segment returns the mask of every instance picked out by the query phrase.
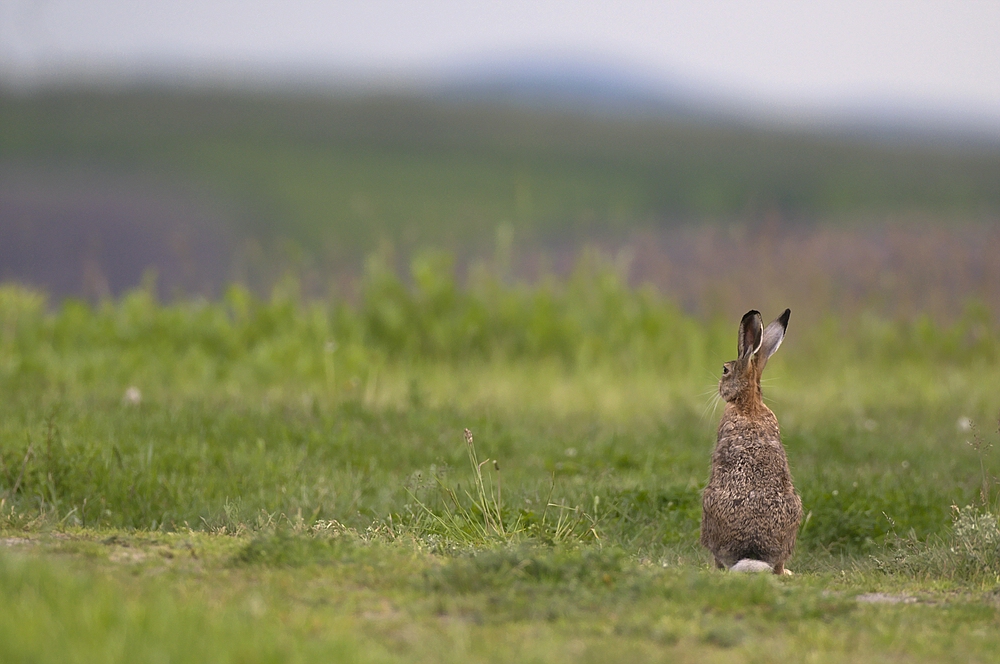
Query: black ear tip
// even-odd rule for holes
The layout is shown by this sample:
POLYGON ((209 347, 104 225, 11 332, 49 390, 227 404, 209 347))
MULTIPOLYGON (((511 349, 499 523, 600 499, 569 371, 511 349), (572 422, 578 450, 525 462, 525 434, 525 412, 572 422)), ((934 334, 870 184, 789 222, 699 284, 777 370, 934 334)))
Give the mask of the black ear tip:
POLYGON ((755 310, 749 310, 742 318, 742 322, 745 322, 755 317, 760 317, 759 311, 755 310))

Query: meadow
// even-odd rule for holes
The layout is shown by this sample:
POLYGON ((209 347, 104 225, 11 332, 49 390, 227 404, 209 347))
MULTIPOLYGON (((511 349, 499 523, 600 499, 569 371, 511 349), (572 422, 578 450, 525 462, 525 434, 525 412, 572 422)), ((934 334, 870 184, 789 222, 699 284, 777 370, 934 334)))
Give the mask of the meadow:
POLYGON ((1000 364, 999 157, 996 145, 759 128, 686 118, 598 115, 415 96, 292 95, 130 89, 0 94, 0 383, 0 662, 240 662, 993 661, 1000 641, 1000 532, 996 489, 1000 364), (789 334, 765 373, 765 398, 778 417, 805 514, 789 578, 714 572, 698 542, 701 497, 721 408, 715 393, 721 364, 733 358, 738 318, 751 306, 768 318, 791 306, 789 334))
POLYGON ((4 661, 804 661, 993 661, 998 644, 1000 547, 995 486, 1000 340, 990 308, 970 300, 954 318, 893 319, 868 314, 792 316, 786 341, 765 372, 764 397, 777 415, 806 514, 788 578, 715 572, 697 542, 701 498, 720 409, 714 394, 721 363, 734 357, 737 316, 691 316, 653 288, 632 287, 612 263, 584 262, 568 279, 522 282, 487 264, 460 278, 446 254, 424 253, 414 258, 405 276, 374 255, 351 296, 306 299, 297 280, 286 278, 266 298, 234 285, 218 300, 159 301, 152 281, 118 299, 50 301, 37 291, 14 285, 0 287, 0 620, 0 658, 4 661))

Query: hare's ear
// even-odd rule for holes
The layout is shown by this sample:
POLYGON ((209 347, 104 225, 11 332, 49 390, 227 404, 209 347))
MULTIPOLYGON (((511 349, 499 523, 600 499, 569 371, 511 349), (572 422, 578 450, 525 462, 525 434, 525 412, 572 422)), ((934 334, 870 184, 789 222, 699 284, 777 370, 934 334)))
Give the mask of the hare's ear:
POLYGON ((738 356, 739 360, 744 361, 748 360, 761 346, 763 335, 763 328, 762 319, 758 311, 752 310, 745 314, 741 320, 738 337, 738 356))
POLYGON ((790 315, 790 309, 786 309, 779 317, 769 324, 763 332, 763 336, 760 350, 757 362, 762 370, 768 359, 778 349, 782 342, 787 326, 790 315))

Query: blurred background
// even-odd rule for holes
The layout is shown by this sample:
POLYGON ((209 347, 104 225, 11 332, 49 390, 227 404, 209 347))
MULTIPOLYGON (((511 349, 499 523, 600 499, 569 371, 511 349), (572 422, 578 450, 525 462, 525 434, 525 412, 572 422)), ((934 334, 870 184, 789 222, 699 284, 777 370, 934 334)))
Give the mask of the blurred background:
POLYGON ((788 305, 812 320, 843 312, 948 319, 978 302, 996 317, 1000 303, 1000 4, 982 2, 620 2, 519 1, 491 4, 438 1, 310 2, 154 0, 6 1, 0 3, 0 279, 44 290, 57 302, 66 296, 96 301, 145 285, 164 299, 218 296, 235 281, 264 296, 291 275, 309 297, 353 296, 371 255, 407 279, 411 260, 432 250, 452 257, 441 264, 461 281, 483 268, 511 283, 565 278, 584 261, 599 261, 631 285, 651 285, 692 315, 737 315, 752 307, 775 313, 788 305))

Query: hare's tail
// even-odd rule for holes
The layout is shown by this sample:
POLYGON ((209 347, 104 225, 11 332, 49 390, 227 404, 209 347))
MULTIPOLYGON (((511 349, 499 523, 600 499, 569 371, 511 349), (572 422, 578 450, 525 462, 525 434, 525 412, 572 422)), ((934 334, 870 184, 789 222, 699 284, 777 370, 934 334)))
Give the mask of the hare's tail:
POLYGON ((740 560, 729 569, 733 572, 750 573, 759 573, 766 572, 771 573, 775 570, 771 565, 763 561, 746 558, 740 560))

